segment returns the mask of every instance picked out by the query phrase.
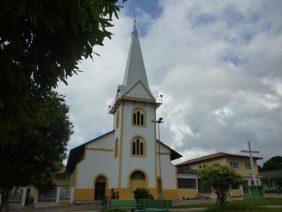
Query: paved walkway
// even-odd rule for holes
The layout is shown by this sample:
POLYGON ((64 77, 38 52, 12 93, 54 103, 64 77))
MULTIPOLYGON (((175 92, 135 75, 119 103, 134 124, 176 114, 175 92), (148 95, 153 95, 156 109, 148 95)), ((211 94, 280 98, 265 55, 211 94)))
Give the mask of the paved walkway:
POLYGON ((99 208, 97 208, 97 205, 85 204, 87 205, 77 205, 61 206, 57 206, 42 208, 37 208, 25 206, 27 207, 20 209, 12 209, 9 211, 14 212, 51 212, 66 212, 70 211, 85 212, 90 212, 88 211, 94 212, 99 211, 99 208))

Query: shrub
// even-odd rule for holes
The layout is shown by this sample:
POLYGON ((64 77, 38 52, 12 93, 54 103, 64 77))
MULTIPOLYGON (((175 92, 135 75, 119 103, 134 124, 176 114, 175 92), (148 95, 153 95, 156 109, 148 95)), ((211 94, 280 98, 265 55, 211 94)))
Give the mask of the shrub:
POLYGON ((221 208, 225 206, 226 205, 227 197, 229 194, 231 190, 231 184, 236 185, 241 183, 242 181, 242 177, 235 172, 234 170, 226 166, 213 166, 209 167, 209 166, 199 170, 199 174, 203 183, 210 187, 211 187, 212 191, 216 194, 217 198, 217 203, 221 208))
POLYGON ((138 201, 140 199, 153 199, 153 197, 149 190, 142 188, 137 188, 134 192, 133 190, 134 196, 134 198, 138 201))

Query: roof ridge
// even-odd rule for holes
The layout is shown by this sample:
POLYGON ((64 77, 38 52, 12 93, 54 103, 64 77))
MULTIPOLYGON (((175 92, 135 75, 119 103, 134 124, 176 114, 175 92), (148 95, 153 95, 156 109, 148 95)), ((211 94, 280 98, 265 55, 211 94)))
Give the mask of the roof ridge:
MULTIPOLYGON (((191 159, 185 161, 178 164, 176 165, 178 166, 187 165, 191 163, 195 163, 197 162, 209 160, 222 157, 226 156, 243 157, 250 157, 246 155, 232 153, 222 152, 217 152, 215 153, 214 153, 206 155, 191 159)), ((254 159, 261 159, 263 158, 259 157, 253 156, 254 159)))
POLYGON ((70 151, 85 145, 90 143, 91 142, 92 142, 109 134, 115 131, 116 130, 112 130, 108 132, 101 135, 86 142, 81 144, 78 146, 71 149, 70 151))

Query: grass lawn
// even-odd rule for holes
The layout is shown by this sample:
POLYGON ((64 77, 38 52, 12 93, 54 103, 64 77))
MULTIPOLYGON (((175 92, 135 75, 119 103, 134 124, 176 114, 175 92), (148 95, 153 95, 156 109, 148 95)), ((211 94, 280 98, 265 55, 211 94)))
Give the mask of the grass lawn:
POLYGON ((207 211, 282 211, 282 208, 264 208, 259 206, 281 205, 282 207, 282 198, 261 198, 257 199, 251 199, 228 201, 227 206, 225 209, 221 209, 217 207, 215 203, 195 203, 184 205, 180 205, 173 207, 176 208, 198 208, 203 207, 207 208, 207 211))

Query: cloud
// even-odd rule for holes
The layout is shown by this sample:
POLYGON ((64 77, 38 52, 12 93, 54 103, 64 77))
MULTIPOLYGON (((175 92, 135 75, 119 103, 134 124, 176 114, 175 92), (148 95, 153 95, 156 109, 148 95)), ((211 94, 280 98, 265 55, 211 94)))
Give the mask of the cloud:
MULTIPOLYGON (((224 151, 238 153, 247 147, 246 141, 251 140, 253 147, 261 152, 261 156, 268 158, 274 155, 281 154, 282 144, 282 106, 282 50, 280 46, 282 39, 281 1, 244 0, 230 1, 179 0, 179 1, 166 0, 158 3, 158 16, 142 8, 138 9, 140 18, 146 27, 146 33, 142 33, 140 40, 150 86, 154 94, 164 94, 164 103, 158 110, 158 116, 162 116, 165 121, 161 129, 161 138, 168 144, 184 155, 187 159, 218 151, 224 151)), ((67 101, 71 108, 71 118, 75 125, 75 132, 70 143, 70 147, 76 146, 112 129, 112 117, 107 112, 107 106, 114 97, 117 87, 122 81, 129 46, 132 21, 125 13, 121 13, 119 20, 115 21, 113 40, 105 40, 105 46, 94 49, 103 56, 94 58, 94 62, 90 60, 81 61, 80 68, 83 72, 69 80, 69 86, 60 86, 59 91, 67 95, 67 101)))

